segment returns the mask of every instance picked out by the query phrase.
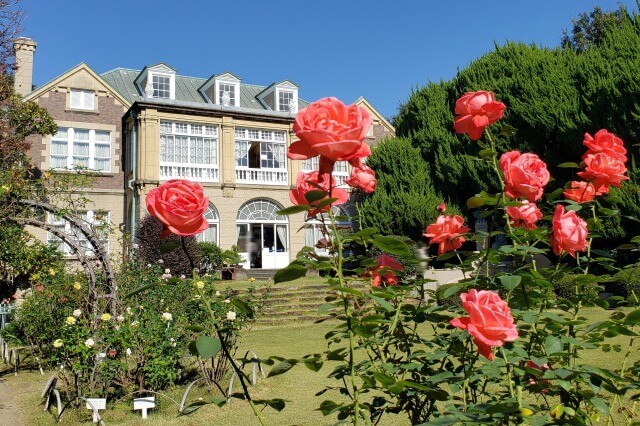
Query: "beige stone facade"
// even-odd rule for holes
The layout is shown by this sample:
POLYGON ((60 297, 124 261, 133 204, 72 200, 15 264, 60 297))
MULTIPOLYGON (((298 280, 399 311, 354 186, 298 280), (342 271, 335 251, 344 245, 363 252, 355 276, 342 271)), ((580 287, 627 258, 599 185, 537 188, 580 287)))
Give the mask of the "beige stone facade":
MULTIPOLYGON (((285 217, 277 215, 277 210, 290 205, 289 192, 295 185, 296 175, 303 170, 303 162, 287 160, 285 153, 294 136, 292 129, 296 111, 309 103, 298 98, 297 86, 287 80, 265 87, 241 84, 239 79, 227 72, 206 79, 178 76, 170 66, 161 63, 145 68, 141 71, 117 68, 100 76, 85 64, 79 65, 25 96, 48 110, 60 128, 56 135, 31 138, 32 146, 30 154, 34 164, 43 171, 53 169, 58 173, 74 173, 73 168, 82 158, 96 176, 96 186, 80 191, 91 200, 89 219, 107 211, 114 232, 108 237, 111 256, 117 258, 124 238, 135 238, 135 224, 146 214, 145 196, 152 189, 170 178, 183 178, 201 182, 210 201, 211 208, 206 215, 212 226, 200 237, 217 243, 225 250, 237 244, 247 260, 245 266, 270 269, 285 266, 310 241, 302 214, 285 217)), ((366 142, 374 146, 382 139, 393 136, 394 129, 363 97, 355 102, 370 111, 374 123, 366 142)), ((24 67, 33 66, 33 50, 24 49, 16 52, 31 52, 31 65, 27 54, 20 57, 24 67)), ((46 231, 32 230, 40 239, 47 240, 46 231)))

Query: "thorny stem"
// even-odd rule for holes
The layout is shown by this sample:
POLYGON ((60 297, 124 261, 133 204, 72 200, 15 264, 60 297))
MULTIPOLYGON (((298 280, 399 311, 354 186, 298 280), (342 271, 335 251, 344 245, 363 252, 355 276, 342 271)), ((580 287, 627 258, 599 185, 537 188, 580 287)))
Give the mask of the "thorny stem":
MULTIPOLYGON (((348 293, 341 292, 343 300, 345 314, 347 322, 347 327, 349 339, 349 363, 351 379, 351 384, 353 392, 354 412, 353 425, 357 426, 359 418, 359 391, 356 379, 356 375, 354 357, 354 343, 355 338, 353 330, 352 317, 349 306, 348 293)), ((341 240, 336 225, 333 213, 329 208, 329 216, 338 252, 337 263, 337 275, 340 287, 345 286, 343 271, 343 249, 341 240)))
POLYGON ((224 337, 217 324, 217 320, 215 314, 207 297, 205 297, 204 292, 200 289, 197 290, 206 307, 212 322, 214 328, 220 341, 223 353, 228 359, 240 382, 243 389, 243 393, 250 405, 256 417, 262 426, 267 425, 261 413, 256 407, 252 400, 246 383, 244 374, 237 364, 226 345, 224 337))
MULTIPOLYGON (((506 370, 506 379, 509 391, 510 398, 514 398, 515 396, 513 387, 512 376, 513 371, 512 370, 512 366, 509 362, 505 351, 503 345, 500 349, 503 358, 505 362, 506 370)), ((520 401, 519 404, 520 406, 520 401)))

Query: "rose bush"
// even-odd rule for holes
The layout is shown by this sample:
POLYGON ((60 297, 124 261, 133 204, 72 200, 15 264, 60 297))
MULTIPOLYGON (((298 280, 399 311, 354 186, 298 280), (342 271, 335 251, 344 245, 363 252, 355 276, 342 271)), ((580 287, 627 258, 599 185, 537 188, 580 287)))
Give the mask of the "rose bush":
POLYGON ((587 239, 588 231, 586 222, 577 215, 575 211, 566 211, 563 205, 558 204, 554 213, 553 220, 553 231, 550 243, 554 253, 559 256, 563 251, 575 258, 577 250, 582 252, 587 249, 587 239))
POLYGON ((550 175, 544 162, 535 154, 528 153, 522 154, 518 151, 510 151, 502 155, 500 159, 500 167, 504 175, 505 189, 506 196, 516 199, 522 197, 526 199, 530 202, 535 202, 541 198, 545 187, 549 181, 550 175))
POLYGON ((511 226, 516 227, 523 227, 529 230, 536 228, 536 224, 543 216, 543 214, 535 203, 524 200, 521 206, 509 206, 504 209, 511 220, 511 226))
POLYGON ((442 254, 454 250, 459 249, 465 241, 464 234, 470 231, 470 228, 464 226, 464 219, 460 216, 457 215, 451 216, 440 215, 437 219, 436 223, 427 226, 424 236, 430 239, 430 244, 438 244, 438 254, 442 254))
POLYGON ((495 95, 491 92, 479 91, 477 92, 467 92, 456 101, 455 110, 456 117, 455 118, 454 128, 457 133, 465 133, 473 140, 480 139, 486 127, 492 124, 503 117, 506 106, 501 102, 495 100, 495 95))

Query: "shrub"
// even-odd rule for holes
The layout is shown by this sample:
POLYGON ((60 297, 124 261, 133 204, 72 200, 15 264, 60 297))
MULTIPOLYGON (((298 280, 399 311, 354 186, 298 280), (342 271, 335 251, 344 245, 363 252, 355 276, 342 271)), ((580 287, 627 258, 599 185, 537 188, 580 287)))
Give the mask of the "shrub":
POLYGON ((630 305, 640 305, 640 263, 637 263, 621 270, 612 277, 611 282, 607 285, 607 289, 611 291, 614 295, 625 298, 630 305))
POLYGON ((199 242, 198 245, 200 252, 200 273, 202 274, 213 273, 221 269, 224 261, 223 252, 217 244, 210 242, 199 242))
POLYGON ((188 257, 185 254, 182 244, 182 237, 172 234, 161 239, 161 235, 164 229, 164 225, 157 218, 150 216, 146 216, 138 225, 136 233, 136 240, 138 247, 136 254, 139 260, 145 264, 155 264, 162 259, 163 269, 169 269, 173 276, 179 276, 183 275, 189 278, 192 274, 192 270, 189 258, 193 261, 194 265, 198 265, 200 254, 198 244, 195 237, 184 237, 184 242, 187 251, 188 257))
POLYGON ((437 304, 446 308, 451 309, 458 309, 461 305, 461 300, 458 292, 454 292, 454 294, 445 297, 445 292, 453 286, 457 286, 457 284, 454 283, 450 284, 444 284, 437 287, 435 294, 437 304))
POLYGON ((593 301, 599 297, 599 293, 601 289, 598 285, 597 278, 592 275, 576 274, 567 273, 556 277, 551 280, 553 287, 554 294, 558 298, 570 300, 575 300, 579 293, 583 306, 594 305, 593 301))

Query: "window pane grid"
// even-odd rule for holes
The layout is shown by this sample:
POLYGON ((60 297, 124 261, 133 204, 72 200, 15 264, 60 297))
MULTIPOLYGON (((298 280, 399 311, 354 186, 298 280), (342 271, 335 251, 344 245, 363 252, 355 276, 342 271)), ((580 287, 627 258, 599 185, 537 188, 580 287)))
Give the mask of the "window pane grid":
POLYGON ((170 98, 170 77, 167 76, 153 75, 152 80, 153 88, 154 90, 153 97, 158 98, 162 98, 166 99, 170 98))
POLYGON ((286 137, 284 131, 278 131, 251 129, 235 128, 236 144, 236 165, 239 167, 248 167, 249 147, 251 145, 259 146, 259 161, 252 161, 251 168, 286 169, 286 137))
POLYGON ((194 164, 201 165, 218 166, 218 139, 217 141, 218 128, 215 126, 196 124, 161 121, 160 150, 160 162, 165 163, 194 164), (204 134, 214 136, 205 138, 193 135, 203 135, 204 134))
POLYGON ((104 171, 106 172, 110 171, 111 155, 110 132, 98 130, 66 128, 59 128, 51 141, 50 168, 71 168, 79 166, 92 170, 104 171))

